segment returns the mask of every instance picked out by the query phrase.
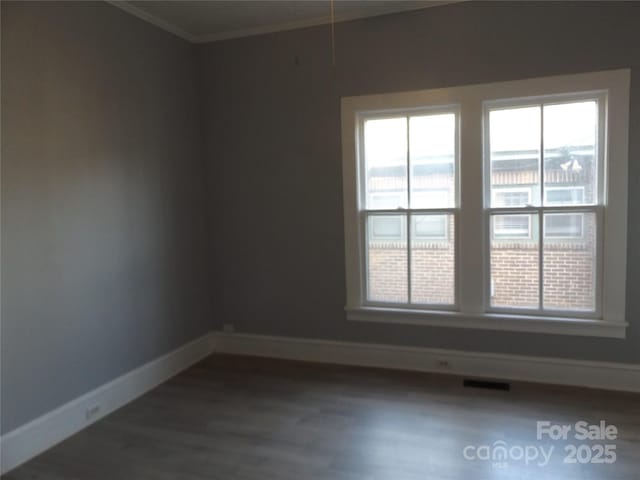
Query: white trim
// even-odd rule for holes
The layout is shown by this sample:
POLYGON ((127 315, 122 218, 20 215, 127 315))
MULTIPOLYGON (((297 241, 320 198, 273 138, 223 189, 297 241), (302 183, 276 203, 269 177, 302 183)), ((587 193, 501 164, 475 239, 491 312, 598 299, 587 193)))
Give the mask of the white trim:
POLYGON ((461 328, 487 330, 495 330, 552 334, 617 338, 625 339, 627 323, 611 322, 585 318, 573 318, 542 316, 513 312, 503 313, 463 314, 453 311, 428 310, 401 308, 390 305, 390 307, 373 307, 367 306, 347 309, 347 320, 386 323, 461 328))
POLYGON ((108 414, 137 398, 210 354, 212 350, 212 334, 207 334, 125 374, 7 433, 0 438, 0 474, 4 474, 76 433, 108 414), (99 405, 99 411, 88 420, 87 416, 88 410, 99 405))
MULTIPOLYGON (((195 43, 205 43, 246 37, 271 33, 301 29, 311 27, 331 24, 332 20, 330 16, 323 16, 294 21, 254 27, 252 28, 240 29, 202 35, 196 37, 195 43)), ((416 6, 394 7, 386 11, 379 12, 372 15, 366 12, 350 14, 336 15, 333 23, 340 23, 353 20, 368 18, 398 13, 423 9, 455 2, 451 1, 433 2, 433 4, 416 6)))
MULTIPOLYGON (((174 24, 135 6, 129 0, 104 0, 107 2, 155 26, 192 43, 206 43, 218 41, 299 29, 329 24, 333 22, 330 16, 317 17, 290 22, 259 26, 251 28, 231 30, 221 32, 205 34, 192 34, 174 24)), ((417 10, 461 2, 466 0, 430 0, 428 4, 399 7, 394 6, 388 10, 378 12, 374 14, 364 13, 338 14, 333 21, 339 23, 349 21, 417 10)))
MULTIPOLYGON (((528 95, 526 83, 522 88, 524 94, 518 98, 501 98, 483 101, 484 133, 485 192, 494 191, 492 176, 493 169, 490 128, 491 122, 490 113, 497 110, 504 111, 525 106, 537 108, 539 117, 538 180, 533 204, 517 210, 521 213, 535 215, 537 228, 538 272, 538 306, 525 309, 527 314, 543 316, 570 316, 597 319, 615 322, 612 318, 610 306, 602 302, 602 281, 616 283, 621 290, 625 288, 626 275, 622 277, 603 278, 603 262, 604 238, 619 234, 615 231, 609 232, 603 231, 601 219, 604 213, 602 172, 606 169, 606 154, 607 144, 601 140, 606 137, 606 115, 619 118, 622 112, 615 108, 609 108, 608 98, 624 95, 617 83, 628 71, 609 71, 609 78, 598 78, 603 72, 598 72, 575 75, 576 83, 583 83, 582 91, 572 90, 567 85, 565 93, 560 91, 562 87, 558 85, 556 90, 547 94, 528 95), (595 198, 593 202, 586 205, 548 204, 546 200, 545 155, 545 106, 594 101, 598 109, 597 117, 596 176, 598 180, 595 198), (594 309, 585 311, 568 310, 565 312, 544 307, 544 249, 546 240, 553 241, 569 237, 546 237, 546 213, 575 212, 578 208, 594 214, 596 221, 596 232, 595 279, 593 283, 594 299, 594 309)), ((488 205, 484 207, 488 222, 492 222, 493 214, 506 214, 517 209, 488 205)), ((487 311, 505 313, 520 314, 516 307, 492 306, 492 298, 487 298, 487 311)), ((496 235, 495 224, 492 223, 492 241, 509 238, 496 235)), ((484 278, 492 282, 492 273, 489 265, 484 278)), ((563 86, 572 76, 557 77, 563 86)), ((613 178, 614 183, 628 182, 626 178, 613 178)), ((482 251, 490 256, 490 243, 482 251)), ((615 162, 628 162, 626 158, 616 158, 615 162)), ((531 79, 532 86, 544 79, 531 79)), ((626 255, 626 252, 617 252, 618 255, 626 255)))
POLYGON ((104 0, 108 3, 159 28, 192 43, 198 42, 198 38, 173 24, 151 14, 137 7, 128 1, 120 0, 104 0))
MULTIPOLYGON (((415 109, 444 108, 459 104, 461 129, 460 129, 460 206, 456 236, 458 238, 456 263, 458 265, 456 300, 459 311, 449 311, 446 327, 502 329, 508 319, 528 313, 527 321, 507 330, 574 334, 624 338, 625 318, 628 166, 629 88, 630 88, 630 69, 608 70, 608 71, 556 76, 437 89, 341 98, 341 120, 342 120, 343 204, 344 204, 346 311, 358 312, 366 303, 364 275, 366 259, 363 245, 362 207, 362 174, 359 159, 362 130, 360 119, 370 114, 383 115, 415 109), (482 161, 487 144, 482 138, 487 136, 483 118, 487 104, 547 101, 553 97, 565 100, 603 95, 607 104, 606 128, 599 129, 609 157, 601 165, 607 165, 607 183, 615 187, 606 189, 604 227, 600 229, 598 263, 603 265, 596 291, 600 292, 595 313, 544 311, 552 317, 566 317, 559 322, 549 317, 547 322, 533 323, 542 318, 530 312, 500 311, 505 314, 498 323, 487 313, 490 309, 489 295, 489 229, 487 228, 490 206, 487 188, 483 189, 483 175, 486 183, 488 163, 482 161), (586 330, 579 317, 597 317, 586 330)), ((430 312, 407 311, 411 323, 442 325, 430 312)), ((541 211, 561 211, 564 207, 531 207, 541 211)), ((387 315, 379 317, 375 321, 396 321, 387 315)), ((527 209, 503 209, 516 214, 527 209)), ((587 206, 589 210, 599 207, 587 206)))
POLYGON ((606 146, 602 149, 608 156, 604 163, 607 170, 600 178, 604 185, 606 211, 604 217, 603 233, 606 237, 603 250, 602 303, 606 319, 612 321, 624 321, 625 317, 626 302, 627 238, 628 177, 630 88, 631 76, 630 69, 613 71, 607 82, 610 87, 606 125, 606 130, 603 135, 606 146))
POLYGON ((306 361, 427 372, 585 387, 622 391, 640 392, 640 365, 461 351, 426 348, 232 333, 213 331, 201 337, 65 404, 0 437, 0 474, 4 474, 50 448, 154 388, 212 353, 238 354, 306 361), (101 408, 94 417, 87 419, 87 411, 97 405, 101 408))
POLYGON ((437 349, 285 337, 232 333, 212 332, 215 353, 237 354, 315 362, 427 372, 433 372, 484 378, 499 379, 634 392, 640 392, 640 365, 555 358, 549 358, 437 349))

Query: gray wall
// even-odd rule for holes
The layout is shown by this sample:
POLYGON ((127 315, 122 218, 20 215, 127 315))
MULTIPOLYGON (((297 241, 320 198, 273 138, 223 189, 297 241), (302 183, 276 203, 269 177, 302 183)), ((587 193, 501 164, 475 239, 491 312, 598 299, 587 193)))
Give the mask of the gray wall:
POLYGON ((640 258, 634 247, 640 242, 639 193, 640 113, 640 28, 640 4, 460 4, 336 25, 338 69, 331 70, 328 26, 194 46, 104 3, 2 3, 2 377, 2 432, 8 431, 224 323, 233 323, 239 331, 272 334, 640 363, 640 295, 640 258), (348 322, 345 318, 339 98, 343 96, 467 84, 622 67, 632 67, 628 317, 632 325, 625 341, 348 322))
POLYGON ((154 27, 106 3, 2 3, 2 371, 2 432, 8 431, 210 330, 210 318, 207 258, 209 248, 206 225, 196 47, 154 27))
POLYGON ((215 328, 230 322, 241 332, 375 342, 483 351, 640 363, 640 257, 636 247, 640 242, 640 228, 637 217, 640 206, 640 134, 640 4, 559 3, 555 2, 479 4, 471 2, 340 24, 336 28, 337 69, 332 71, 329 26, 207 44, 200 52, 204 78, 206 154, 210 170, 212 224, 216 235, 216 295, 215 328), (346 321, 343 309, 345 298, 341 172, 340 97, 355 95, 441 87, 615 68, 632 67, 628 292, 627 318, 632 325, 625 340, 390 325, 346 321))

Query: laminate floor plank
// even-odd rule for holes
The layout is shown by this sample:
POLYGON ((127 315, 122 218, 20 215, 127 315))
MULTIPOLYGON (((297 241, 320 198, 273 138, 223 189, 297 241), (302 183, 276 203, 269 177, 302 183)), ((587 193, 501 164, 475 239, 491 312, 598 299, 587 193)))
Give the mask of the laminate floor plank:
POLYGON ((464 388, 461 377, 308 363, 215 354, 3 477, 7 480, 424 480, 640 480, 640 395, 513 382, 511 392, 464 388), (619 438, 613 442, 536 440, 536 422, 545 420, 559 424, 574 424, 581 419, 595 425, 602 420, 619 428, 619 438), (463 458, 465 446, 493 445, 498 440, 510 446, 555 448, 547 466, 510 459, 504 464, 463 458), (570 443, 613 443, 617 447, 615 464, 564 464, 564 449, 570 443))

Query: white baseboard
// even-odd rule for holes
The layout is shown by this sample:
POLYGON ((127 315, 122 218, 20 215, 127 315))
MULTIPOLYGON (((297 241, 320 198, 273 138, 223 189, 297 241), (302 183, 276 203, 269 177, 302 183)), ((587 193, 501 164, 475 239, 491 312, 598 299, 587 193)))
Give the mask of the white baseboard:
POLYGON ((211 332, 108 383, 2 436, 0 440, 0 474, 4 474, 135 399, 213 352, 249 355, 316 362, 464 375, 478 377, 576 386, 634 392, 640 392, 640 365, 582 361, 554 358, 546 358, 360 343, 233 333, 211 332), (98 413, 87 420, 87 411, 96 406, 101 407, 98 413))
POLYGON ((81 430, 108 414, 130 402, 210 354, 212 349, 212 343, 210 333, 199 338, 83 395, 40 417, 0 437, 0 475, 9 471, 81 430), (87 411, 99 405, 99 411, 87 419, 87 411))
POLYGON ((213 352, 250 355, 317 362, 463 375, 475 377, 553 384, 633 392, 640 392, 640 365, 625 364, 485 353, 360 343, 232 333, 212 332, 213 352))

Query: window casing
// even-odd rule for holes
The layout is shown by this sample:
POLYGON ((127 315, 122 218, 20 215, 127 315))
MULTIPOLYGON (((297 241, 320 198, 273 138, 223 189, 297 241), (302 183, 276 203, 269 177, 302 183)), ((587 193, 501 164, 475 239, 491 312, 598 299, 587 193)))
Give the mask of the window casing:
MULTIPOLYGON (((347 319, 356 320, 582 335, 621 337, 625 335, 626 212, 629 70, 600 72, 404 93, 342 98, 346 270, 347 278, 347 319), (537 254, 537 282, 530 298, 523 294, 521 303, 505 302, 492 258, 515 246, 537 254), (491 111, 530 107, 539 112, 539 146, 526 143, 516 152, 491 147, 491 111), (558 141, 553 124, 562 125, 564 110, 581 107, 579 102, 595 102, 597 110, 596 149, 572 140, 569 151, 558 141), (585 294, 573 303, 565 303, 563 287, 574 288, 565 276, 552 277, 551 261, 566 251, 592 259, 593 295, 585 294), (427 148, 412 129, 411 123, 433 129, 441 115, 451 115, 455 124, 454 151, 412 157, 412 148, 427 148), (396 134, 394 161, 367 164, 369 152, 379 152, 392 148, 366 144, 365 122, 395 118, 396 134), (451 293, 434 292, 437 276, 425 276, 423 258, 428 253, 441 260, 451 293), (583 159, 597 155, 592 185, 567 182, 588 165, 583 159), (372 277, 371 267, 391 265, 390 257, 398 261, 394 282, 372 277), (532 172, 515 185, 503 180, 516 169, 532 172), (449 179, 445 188, 430 181, 437 176, 449 179), (407 253, 402 257, 389 256, 391 246, 407 253), (395 282, 399 289, 392 293, 387 287, 395 282), (504 173, 492 176, 492 166, 504 173), (388 194, 384 202, 374 200, 388 194), (384 227, 370 225, 378 220, 384 227)), ((371 138, 384 138, 384 123, 379 123, 371 138)), ((584 292, 592 285, 585 280, 584 292)))

